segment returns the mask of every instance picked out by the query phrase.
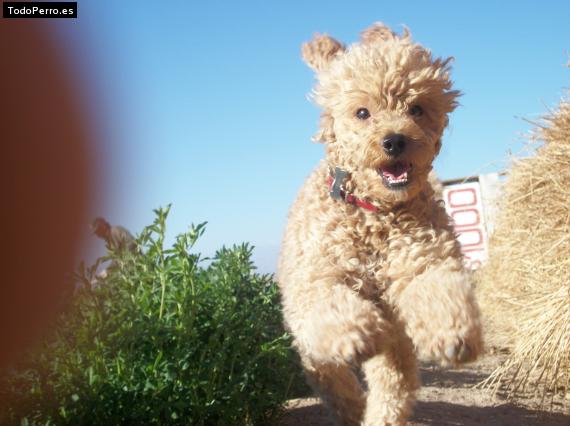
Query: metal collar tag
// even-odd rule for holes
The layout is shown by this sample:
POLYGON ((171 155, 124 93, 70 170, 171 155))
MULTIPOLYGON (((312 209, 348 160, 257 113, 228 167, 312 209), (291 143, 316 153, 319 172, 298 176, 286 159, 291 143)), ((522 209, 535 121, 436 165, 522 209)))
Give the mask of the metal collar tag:
POLYGON ((332 185, 330 187, 330 194, 333 199, 340 200, 344 200, 344 198, 346 193, 343 187, 344 180, 347 178, 348 172, 338 167, 335 167, 332 185))

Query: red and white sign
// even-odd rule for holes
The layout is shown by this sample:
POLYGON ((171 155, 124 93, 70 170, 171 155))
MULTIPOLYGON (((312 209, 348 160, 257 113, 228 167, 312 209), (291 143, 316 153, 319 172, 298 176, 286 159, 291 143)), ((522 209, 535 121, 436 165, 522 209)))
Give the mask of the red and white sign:
POLYGON ((452 184, 444 187, 443 193, 446 209, 453 222, 455 231, 462 248, 467 267, 471 269, 477 269, 487 258, 487 235, 481 193, 480 182, 473 182, 452 184))

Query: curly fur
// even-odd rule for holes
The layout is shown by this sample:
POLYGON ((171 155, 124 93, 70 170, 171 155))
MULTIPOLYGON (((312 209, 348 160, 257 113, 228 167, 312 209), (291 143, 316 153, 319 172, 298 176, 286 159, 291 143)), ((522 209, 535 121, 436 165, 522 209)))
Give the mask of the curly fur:
POLYGON ((451 90, 448 59, 433 59, 429 51, 412 41, 408 30, 400 37, 380 23, 363 32, 361 42, 347 48, 329 36, 318 35, 303 47, 303 58, 317 73, 318 81, 313 93, 314 100, 322 107, 320 129, 315 139, 326 144, 326 157, 306 181, 292 207, 283 241, 278 273, 286 324, 292 333, 309 381, 327 403, 340 425, 403 425, 411 410, 418 385, 416 359, 418 355, 450 364, 475 359, 481 347, 480 320, 469 276, 464 270, 460 249, 443 206, 436 199, 428 179, 433 161, 441 146, 441 137, 448 121, 447 116, 456 106, 457 91, 451 90), (390 160, 379 142, 391 133, 404 134, 410 140, 402 157, 412 165, 409 184, 400 190, 391 189, 382 183, 378 170, 390 160), (379 209, 376 213, 330 198, 326 184, 330 166, 338 166, 350 172, 345 188, 372 203, 379 209), (354 112, 363 106, 370 111, 370 119, 358 120, 354 112), (410 116, 411 105, 421 105, 424 112, 421 117, 410 116))

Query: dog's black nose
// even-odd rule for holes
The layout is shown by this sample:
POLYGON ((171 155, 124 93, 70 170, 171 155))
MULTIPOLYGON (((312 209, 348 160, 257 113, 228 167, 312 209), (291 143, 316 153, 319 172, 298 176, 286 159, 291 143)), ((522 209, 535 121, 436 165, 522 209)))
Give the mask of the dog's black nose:
POLYGON ((405 150, 406 144, 406 139, 404 135, 400 134, 391 134, 382 141, 382 145, 385 152, 390 156, 397 156, 401 154, 405 150))

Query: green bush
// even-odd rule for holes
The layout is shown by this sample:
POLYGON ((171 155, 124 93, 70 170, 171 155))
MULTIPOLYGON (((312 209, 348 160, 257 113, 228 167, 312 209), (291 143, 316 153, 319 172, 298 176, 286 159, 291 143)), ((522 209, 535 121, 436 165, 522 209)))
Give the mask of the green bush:
POLYGON ((270 275, 257 274, 250 258, 252 249, 246 244, 229 249, 221 248, 210 262, 190 251, 204 230, 204 223, 178 236, 172 248, 164 248, 165 224, 169 209, 158 209, 155 221, 137 237, 139 253, 111 253, 90 268, 82 267, 76 277, 84 284, 74 295, 69 309, 60 317, 54 336, 30 359, 4 380, 2 389, 5 405, 0 413, 1 424, 137 424, 249 425, 267 423, 277 414, 284 400, 305 389, 290 346, 290 337, 283 331, 277 289, 270 275), (98 263, 109 260, 112 265, 106 278, 95 286, 91 286, 98 263))

